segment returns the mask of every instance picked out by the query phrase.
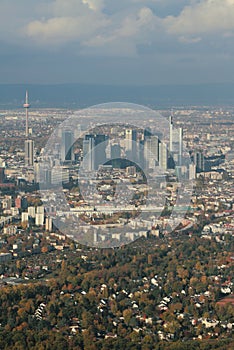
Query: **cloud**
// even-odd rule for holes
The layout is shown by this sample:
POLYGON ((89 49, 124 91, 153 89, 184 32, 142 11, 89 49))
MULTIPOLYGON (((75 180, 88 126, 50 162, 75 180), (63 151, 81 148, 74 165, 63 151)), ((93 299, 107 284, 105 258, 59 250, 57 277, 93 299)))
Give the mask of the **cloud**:
POLYGON ((154 30, 157 22, 157 18, 153 13, 151 9, 147 7, 138 7, 132 12, 129 7, 126 13, 117 12, 111 15, 107 15, 104 10, 104 2, 101 0, 70 0, 69 2, 64 0, 56 0, 53 4, 50 17, 46 19, 32 21, 26 26, 25 31, 27 36, 37 43, 47 45, 59 45, 77 41, 83 48, 84 53, 86 47, 90 53, 92 46, 96 52, 98 46, 102 51, 123 54, 136 52, 137 43, 146 39, 154 30))
POLYGON ((193 2, 190 6, 186 6, 177 17, 173 16, 169 16, 164 20, 164 24, 166 29, 169 34, 173 34, 185 36, 192 35, 200 35, 198 34, 208 35, 218 33, 220 33, 234 29, 234 0, 204 0, 197 2, 198 1, 193 2))
POLYGON ((233 64, 234 48, 232 44, 234 35, 234 0, 86 0, 0 0, 0 11, 1 75, 7 79, 23 80, 37 76, 38 81, 74 81, 98 81, 152 82, 179 81, 183 80, 203 81, 215 79, 222 81, 230 79, 233 71, 233 64))
POLYGON ((89 48, 94 47, 96 52, 98 47, 108 50, 114 50, 114 54, 120 49, 121 43, 125 51, 127 47, 126 42, 127 39, 130 48, 129 52, 137 51, 137 45, 143 45, 146 41, 155 43, 163 33, 169 37, 176 36, 181 44, 197 44, 205 37, 218 33, 224 35, 226 39, 230 38, 230 34, 234 28, 234 0, 180 0, 179 4, 184 6, 178 15, 168 15, 161 18, 157 13, 157 6, 168 6, 173 3, 172 0, 146 0, 142 1, 136 0, 132 0, 126 3, 123 10, 122 0, 118 1, 118 7, 114 7, 113 13, 107 10, 111 7, 109 0, 56 0, 50 2, 51 13, 45 20, 37 19, 27 24, 25 31, 26 35, 37 43, 48 45, 58 45, 66 43, 70 41, 74 42, 77 41, 82 48, 89 48), (116 49, 113 47, 116 43, 116 49))
POLYGON ((49 4, 51 11, 51 16, 71 16, 76 17, 80 15, 81 14, 87 14, 91 11, 92 12, 101 12, 104 8, 104 0, 53 0, 49 0, 49 4))
POLYGON ((138 43, 146 42, 150 36, 150 32, 155 28, 155 20, 154 16, 152 12, 149 8, 145 7, 128 16, 122 17, 117 15, 112 17, 112 21, 108 31, 103 31, 103 33, 99 33, 88 40, 83 42, 84 52, 101 49, 102 54, 120 56, 129 56, 136 55, 137 51, 137 47, 138 43))
POLYGON ((58 45, 62 45, 69 42, 77 42, 85 51, 85 47, 89 49, 89 53, 92 46, 96 52, 98 47, 106 51, 113 50, 114 55, 122 48, 126 50, 128 40, 129 48, 128 52, 137 51, 137 45, 142 45, 146 42, 155 43, 160 40, 160 36, 169 37, 176 36, 180 44, 197 44, 206 36, 212 35, 216 33, 223 34, 226 39, 231 37, 231 34, 234 29, 234 0, 190 0, 192 1, 179 0, 179 5, 183 7, 178 15, 168 15, 164 17, 157 16, 157 8, 163 4, 167 7, 174 2, 171 0, 132 0, 128 2, 118 1, 118 5, 113 6, 113 13, 107 10, 112 6, 109 0, 55 0, 49 2, 50 13, 47 13, 44 19, 36 19, 28 23, 25 28, 25 34, 36 43, 49 46, 58 45))
POLYGON ((203 39, 200 37, 188 37, 182 36, 180 37, 179 38, 179 42, 187 44, 192 44, 200 42, 203 39))
POLYGON ((101 17, 97 17, 90 13, 89 16, 85 16, 81 15, 78 17, 54 17, 44 21, 40 21, 36 20, 28 24, 27 29, 27 35, 42 44, 57 45, 66 43, 70 41, 78 40, 82 41, 91 37, 96 31, 106 27, 109 21, 101 17))
POLYGON ((102 12, 103 4, 102 0, 57 0, 50 4, 50 13, 47 18, 39 19, 29 22, 25 28, 24 31, 26 35, 37 43, 47 45, 62 45, 71 41, 82 41, 87 40, 97 32, 104 30, 109 24, 109 19, 102 12))
MULTIPOLYGON (((62 48, 72 45, 77 53, 100 55, 129 55, 144 54, 144 47, 149 52, 157 54, 164 47, 171 45, 173 40, 179 48, 184 47, 200 46, 202 51, 202 42, 209 46, 217 47, 222 44, 220 37, 228 43, 232 40, 234 29, 234 0, 178 0, 175 5, 175 0, 119 0, 115 2, 111 0, 41 0, 40 7, 37 0, 21 0, 20 4, 15 0, 2 0, 0 4, 0 26, 7 34, 7 39, 27 45, 37 46, 46 50, 53 48, 62 48), (206 42, 212 36, 212 41, 206 42)), ((5 39, 3 33, 1 37, 5 39)))
POLYGON ((91 10, 98 11, 102 10, 104 6, 104 1, 102 0, 83 0, 83 3, 88 5, 88 6, 91 10))

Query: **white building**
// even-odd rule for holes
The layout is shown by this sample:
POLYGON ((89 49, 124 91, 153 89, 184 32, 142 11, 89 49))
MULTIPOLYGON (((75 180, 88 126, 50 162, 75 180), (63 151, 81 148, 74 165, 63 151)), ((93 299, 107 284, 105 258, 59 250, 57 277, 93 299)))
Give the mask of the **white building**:
POLYGON ((42 226, 44 223, 44 213, 42 214, 36 214, 35 221, 35 225, 38 226, 42 226))
POLYGON ((30 206, 29 208, 28 206, 28 215, 32 217, 33 218, 35 218, 35 213, 36 215, 35 211, 35 207, 30 206))
POLYGON ((21 214, 21 222, 28 222, 28 213, 24 212, 21 214))
POLYGON ((45 227, 47 231, 51 232, 52 230, 52 218, 51 217, 47 217, 46 220, 45 227))

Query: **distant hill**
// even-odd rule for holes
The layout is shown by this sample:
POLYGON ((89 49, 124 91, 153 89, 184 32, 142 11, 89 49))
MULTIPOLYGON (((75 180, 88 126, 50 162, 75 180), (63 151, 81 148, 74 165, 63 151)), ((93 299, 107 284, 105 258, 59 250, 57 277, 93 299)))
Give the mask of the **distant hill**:
POLYGON ((101 103, 110 102, 128 102, 141 104, 156 108, 169 108, 175 106, 207 105, 218 106, 234 106, 234 84, 222 84, 190 85, 134 86, 87 85, 83 84, 38 85, 34 85, 30 84, 26 85, 21 84, 13 85, 2 85, 0 87, 0 109, 7 108, 21 108, 24 98, 26 87, 29 91, 30 101, 33 107, 69 108, 73 109, 86 107, 101 103))

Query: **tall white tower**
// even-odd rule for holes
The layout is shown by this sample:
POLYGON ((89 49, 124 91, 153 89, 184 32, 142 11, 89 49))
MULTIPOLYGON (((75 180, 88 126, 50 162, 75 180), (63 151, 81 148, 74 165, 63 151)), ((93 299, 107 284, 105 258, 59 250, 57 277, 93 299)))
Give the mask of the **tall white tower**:
POLYGON ((25 102, 23 106, 26 110, 26 123, 25 134, 26 138, 25 143, 25 165, 28 166, 33 166, 34 164, 34 141, 29 139, 28 136, 29 136, 28 117, 28 110, 30 107, 29 101, 28 98, 28 92, 26 89, 26 93, 25 102))
POLYGON ((26 90, 25 102, 23 106, 26 110, 26 128, 25 133, 27 139, 29 133, 28 130, 28 110, 30 107, 29 101, 28 98, 28 91, 26 90))

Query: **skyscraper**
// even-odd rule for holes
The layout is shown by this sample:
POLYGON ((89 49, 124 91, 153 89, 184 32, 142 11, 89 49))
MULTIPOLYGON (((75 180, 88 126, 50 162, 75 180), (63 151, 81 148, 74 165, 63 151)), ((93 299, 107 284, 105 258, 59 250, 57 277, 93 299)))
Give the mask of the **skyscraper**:
POLYGON ((61 162, 69 162, 74 161, 74 154, 73 150, 74 136, 73 132, 69 130, 66 130, 62 131, 62 136, 61 155, 61 162))
POLYGON ((112 145, 111 146, 111 159, 116 159, 121 157, 121 148, 119 144, 114 144, 112 145))
POLYGON ((167 170, 168 155, 168 151, 166 143, 163 142, 159 142, 159 165, 163 170, 167 170))
POLYGON ((112 164, 114 168, 118 168, 120 164, 121 153, 121 149, 120 145, 116 143, 116 144, 111 145, 111 152, 110 157, 112 161, 112 164))
POLYGON ((83 141, 83 166, 85 170, 89 171, 93 171, 95 167, 95 154, 94 150, 95 144, 95 140, 94 135, 86 135, 84 140, 83 141))
POLYGON ((137 140, 137 131, 135 130, 130 129, 126 129, 125 134, 125 142, 126 156, 130 158, 132 161, 136 160, 137 152, 136 142, 137 140))
POLYGON ((196 177, 196 165, 194 163, 190 163, 192 164, 189 164, 189 180, 194 180, 196 177))
POLYGON ((148 126, 145 130, 144 128, 144 139, 146 139, 146 138, 151 136, 152 134, 151 130, 148 126))
POLYGON ((179 139, 178 144, 179 142, 178 158, 179 165, 182 165, 183 151, 183 130, 180 126, 178 133, 179 133, 178 137, 179 139))
POLYGON ((50 231, 52 231, 53 223, 52 218, 50 217, 46 217, 46 221, 45 226, 46 231, 52 232, 50 231))
POLYGON ((4 167, 0 167, 0 183, 4 183, 5 179, 5 168, 4 167))
POLYGON ((202 151, 195 151, 194 154, 194 163, 196 166, 196 171, 197 173, 202 172, 205 170, 205 166, 204 155, 202 151))
POLYGON ((169 118, 169 152, 172 154, 173 158, 173 159, 177 165, 181 166, 183 162, 182 157, 183 159, 183 130, 180 126, 179 130, 178 128, 174 128, 173 120, 173 116, 171 115, 169 118))
POLYGON ((147 137, 144 143, 144 152, 145 166, 148 168, 152 168, 154 169, 159 159, 159 140, 157 136, 150 136, 152 137, 147 137))
POLYGON ((33 166, 34 164, 34 141, 32 140, 26 140, 25 143, 25 165, 28 166, 33 166))
POLYGON ((169 152, 173 152, 173 119, 172 114, 169 118, 169 152))
POLYGON ((105 164, 106 160, 106 150, 108 137, 106 135, 98 134, 95 137, 95 145, 94 158, 95 169, 98 169, 99 165, 101 165, 105 164))

